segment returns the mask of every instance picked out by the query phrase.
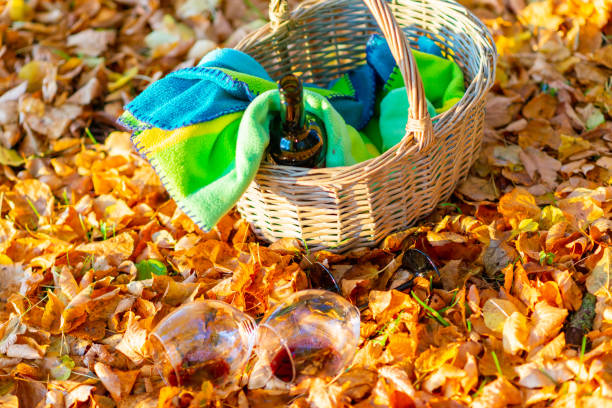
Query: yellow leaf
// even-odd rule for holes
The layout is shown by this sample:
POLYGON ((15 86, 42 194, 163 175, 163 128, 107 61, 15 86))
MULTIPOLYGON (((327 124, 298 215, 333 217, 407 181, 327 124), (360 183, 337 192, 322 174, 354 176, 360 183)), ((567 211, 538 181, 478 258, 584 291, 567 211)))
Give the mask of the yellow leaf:
POLYGON ((20 70, 18 75, 20 79, 26 80, 28 83, 27 92, 33 92, 39 90, 42 86, 43 80, 45 76, 46 71, 44 63, 34 60, 24 65, 20 70))
POLYGON ((431 348, 421 354, 415 361, 415 370, 418 376, 431 372, 443 366, 446 362, 453 361, 456 357, 459 351, 460 343, 449 343, 444 346, 439 348, 431 348))
POLYGON ((525 220, 521 220, 519 224, 519 228, 518 228, 520 232, 534 232, 538 231, 539 227, 538 223, 532 219, 523 219, 525 220))
POLYGON ((566 220, 562 211, 558 208, 554 206, 550 205, 543 208, 541 213, 540 220, 540 225, 542 230, 546 230, 550 229, 553 225, 566 220))
POLYGON ((522 47, 528 43, 528 41, 531 37, 531 33, 529 31, 525 31, 511 37, 501 36, 497 39, 496 44, 498 51, 500 55, 508 55, 516 53, 521 50, 522 47))
POLYGON ((20 21, 29 20, 31 13, 31 9, 25 0, 8 0, 9 17, 14 21, 20 21))
POLYGON ((52 291, 48 291, 48 299, 41 321, 41 326, 46 330, 53 334, 59 333, 60 326, 62 313, 64 309, 64 304, 52 291))
POLYGON ((124 86, 134 78, 138 72, 138 67, 135 66, 127 70, 124 74, 120 76, 114 81, 109 83, 108 86, 109 91, 112 92, 124 86))
POLYGON ((579 152, 589 149, 591 146, 590 142, 580 137, 574 137, 566 135, 561 135, 561 145, 559 148, 559 160, 563 160, 568 157, 579 152))
POLYGON ((526 350, 527 346, 527 341, 529 333, 528 328, 528 322, 526 316, 518 312, 513 312, 506 320, 503 327, 503 347, 505 352, 509 354, 515 355, 522 350, 526 350))
POLYGON ((586 288, 591 293, 600 296, 610 296, 610 287, 612 251, 609 247, 605 247, 602 258, 597 263, 587 278, 586 283, 586 288))
POLYGON ((486 326, 491 330, 502 335, 506 320, 515 312, 519 312, 516 306, 510 301, 497 298, 487 300, 483 307, 483 318, 486 326))

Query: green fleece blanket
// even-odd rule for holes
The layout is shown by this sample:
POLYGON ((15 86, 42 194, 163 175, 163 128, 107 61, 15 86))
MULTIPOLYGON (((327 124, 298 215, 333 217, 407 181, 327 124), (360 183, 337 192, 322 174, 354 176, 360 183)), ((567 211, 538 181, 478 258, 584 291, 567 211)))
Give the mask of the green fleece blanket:
MULTIPOLYGON (((280 99, 278 90, 271 90, 260 95, 251 102, 244 113, 240 112, 229 114, 208 122, 168 131, 157 128, 144 131, 133 139, 138 146, 147 146, 147 156, 159 174, 164 174, 164 184, 177 203, 197 224, 209 229, 237 202, 255 176, 269 143, 269 126, 271 119, 280 111, 280 99)), ((306 89, 304 96, 306 109, 323 120, 328 139, 326 162, 331 167, 352 165, 376 156, 380 153, 365 136, 347 124, 326 98, 306 89)))
MULTIPOLYGON (((177 71, 154 83, 128 105, 120 121, 134 131, 133 140, 138 149, 151 163, 178 206, 204 230, 211 230, 222 216, 233 207, 255 177, 268 145, 269 122, 279 109, 279 97, 276 85, 258 63, 246 54, 233 50, 217 50, 208 55, 197 67, 177 71)), ((403 137, 409 107, 403 82, 386 44, 375 36, 368 44, 367 63, 348 73, 324 89, 305 84, 305 108, 322 119, 328 134, 326 165, 330 167, 351 165, 375 157, 397 143, 403 137)), ((437 56, 413 51, 414 56, 423 80, 431 117, 455 104, 464 92, 462 71, 453 62, 437 56)))

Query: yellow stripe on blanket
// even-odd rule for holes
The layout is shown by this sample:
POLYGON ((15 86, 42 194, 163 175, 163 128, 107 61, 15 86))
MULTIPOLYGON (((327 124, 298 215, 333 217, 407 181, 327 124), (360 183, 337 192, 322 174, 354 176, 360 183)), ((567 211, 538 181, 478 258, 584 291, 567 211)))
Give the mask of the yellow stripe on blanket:
POLYGON ((165 130, 157 128, 148 129, 143 131, 134 138, 134 143, 147 155, 154 154, 189 138, 207 133, 214 134, 219 134, 227 126, 231 123, 241 118, 244 112, 240 111, 222 116, 210 121, 188 126, 172 130, 165 130))

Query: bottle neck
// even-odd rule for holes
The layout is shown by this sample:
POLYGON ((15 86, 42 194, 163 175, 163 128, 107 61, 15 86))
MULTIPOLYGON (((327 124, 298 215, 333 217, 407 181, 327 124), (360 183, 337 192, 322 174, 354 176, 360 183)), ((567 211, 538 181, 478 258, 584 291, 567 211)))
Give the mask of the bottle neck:
POLYGON ((286 75, 279 81, 280 103, 280 112, 284 130, 289 131, 294 131, 304 128, 305 124, 305 119, 306 113, 304 108, 303 95, 303 89, 301 81, 295 75, 286 75))

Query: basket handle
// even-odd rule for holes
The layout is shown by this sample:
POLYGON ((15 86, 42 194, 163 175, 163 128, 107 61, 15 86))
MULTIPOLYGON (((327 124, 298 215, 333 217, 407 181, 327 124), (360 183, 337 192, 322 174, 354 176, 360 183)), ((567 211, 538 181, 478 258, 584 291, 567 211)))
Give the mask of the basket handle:
MULTIPOLYGON (((396 153, 403 154, 410 146, 410 142, 415 139, 418 151, 425 150, 433 141, 434 137, 432 121, 427 109, 427 105, 422 80, 404 34, 400 28, 388 5, 386 0, 363 0, 371 12, 390 47, 391 52, 398 66, 405 83, 410 106, 406 128, 406 134, 398 145, 396 153)), ((288 20, 290 16, 287 0, 271 0, 269 4, 269 13, 274 31, 284 21, 288 20)))

